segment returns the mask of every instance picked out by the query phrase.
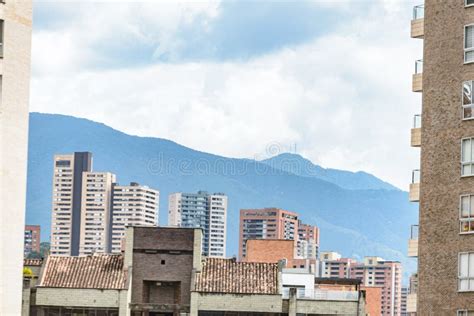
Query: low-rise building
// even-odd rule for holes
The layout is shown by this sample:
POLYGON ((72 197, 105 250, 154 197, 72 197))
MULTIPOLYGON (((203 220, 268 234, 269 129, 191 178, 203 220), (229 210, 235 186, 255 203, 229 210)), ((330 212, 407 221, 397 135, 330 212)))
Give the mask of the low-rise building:
MULTIPOLYGON (((191 300, 191 316, 198 316, 214 315, 218 316, 231 315, 266 315, 270 316, 285 314, 291 316, 295 316, 299 314, 332 315, 365 315, 365 294, 356 287, 348 291, 332 291, 309 288, 299 285, 282 287, 282 274, 278 263, 260 263, 238 262, 234 259, 226 259, 208 258, 203 263, 202 270, 196 272, 196 280, 191 300)), ((309 275, 314 281, 314 276, 309 275)))
POLYGON ((97 255, 79 257, 49 256, 46 261, 38 284, 35 288, 34 299, 31 304, 31 313, 38 316, 59 315, 84 315, 125 316, 127 312, 127 290, 128 286, 127 271, 124 266, 123 255, 95 254, 97 255))

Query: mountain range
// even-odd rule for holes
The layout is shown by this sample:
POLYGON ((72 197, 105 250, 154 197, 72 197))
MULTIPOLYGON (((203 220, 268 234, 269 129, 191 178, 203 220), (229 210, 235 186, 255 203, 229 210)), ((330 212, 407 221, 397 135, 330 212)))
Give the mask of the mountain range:
POLYGON ((321 230, 321 251, 338 251, 344 256, 360 259, 367 255, 379 256, 389 260, 398 260, 403 263, 406 274, 415 270, 415 261, 406 257, 410 225, 417 223, 417 206, 409 203, 407 193, 365 172, 354 172, 323 168, 298 155, 286 153, 260 161, 224 157, 190 149, 167 139, 132 136, 96 122, 64 115, 30 113, 27 201, 27 224, 41 224, 43 240, 48 240, 50 227, 53 156, 60 153, 72 153, 76 151, 89 151, 93 153, 93 167, 95 171, 109 171, 117 175, 118 182, 123 184, 134 181, 160 190, 160 225, 167 225, 167 212, 168 194, 175 192, 194 192, 200 190, 225 193, 229 196, 227 251, 228 256, 238 254, 238 242, 239 210, 245 208, 277 207, 297 212, 304 222, 318 226, 321 230))

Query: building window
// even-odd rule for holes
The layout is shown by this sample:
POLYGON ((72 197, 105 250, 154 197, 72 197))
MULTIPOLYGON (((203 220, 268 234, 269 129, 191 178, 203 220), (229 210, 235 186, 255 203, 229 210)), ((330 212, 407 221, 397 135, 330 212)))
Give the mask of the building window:
POLYGON ((474 316, 474 311, 462 310, 458 310, 457 312, 457 316, 474 316))
POLYGON ((462 195, 460 201, 460 232, 463 233, 474 233, 474 195, 462 195))
POLYGON ((467 25, 469 26, 465 26, 465 35, 464 42, 465 40, 464 47, 464 61, 465 63, 469 63, 474 62, 474 25, 467 25))
POLYGON ((474 291, 474 252, 468 252, 459 254, 458 281, 458 291, 474 291))
POLYGON ((461 175, 464 176, 470 176, 474 175, 474 157, 473 152, 474 146, 474 139, 472 138, 467 138, 462 140, 461 166, 461 175))
POLYGON ((465 0, 465 5, 466 7, 473 6, 474 6, 474 0, 465 0))
POLYGON ((463 119, 471 119, 473 118, 473 114, 474 102, 473 93, 474 81, 465 81, 463 84, 462 100, 463 114, 463 119))

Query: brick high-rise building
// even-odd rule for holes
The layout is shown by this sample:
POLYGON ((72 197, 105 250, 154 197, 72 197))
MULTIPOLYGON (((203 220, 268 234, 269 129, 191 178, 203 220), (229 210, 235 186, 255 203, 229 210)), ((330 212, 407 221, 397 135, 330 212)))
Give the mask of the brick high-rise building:
POLYGON ((263 209, 244 209, 240 211, 239 255, 240 260, 245 260, 246 252, 246 241, 252 239, 271 239, 294 240, 295 252, 295 257, 302 259, 317 259, 319 244, 319 231, 317 227, 304 224, 298 220, 298 214, 296 213, 276 208, 265 208, 263 209))
POLYGON ((88 255, 95 253, 101 253, 120 252, 120 244, 125 232, 123 228, 127 225, 153 226, 157 225, 159 196, 157 191, 139 185, 121 186, 116 183, 116 176, 109 172, 98 172, 92 171, 92 154, 77 152, 69 155, 55 155, 54 160, 53 191, 51 239, 51 255, 71 256, 88 255))
POLYGON ((22 288, 23 241, 25 220, 28 132, 30 77, 31 47, 32 17, 32 0, 8 0, 0 2, 0 268, 0 315, 20 315, 22 288))
POLYGON ((205 191, 199 191, 196 193, 174 193, 169 196, 169 210, 168 225, 174 227, 197 228, 203 228, 203 255, 211 257, 225 257, 226 251, 226 231, 227 211, 228 197, 222 193, 218 193, 210 194, 205 191))
POLYGON ((421 147, 421 175, 410 187, 410 197, 412 201, 419 202, 419 234, 416 239, 411 238, 413 254, 418 258, 418 278, 417 303, 415 309, 418 315, 455 315, 462 316, 474 314, 474 120, 474 0, 425 0, 425 4, 415 8, 412 22, 411 37, 423 39, 423 54, 422 67, 417 67, 413 80, 413 90, 422 94, 421 125, 415 127, 412 133, 412 146, 421 147))
POLYGON ((24 257, 27 258, 29 254, 33 252, 40 253, 40 249, 41 237, 40 239, 41 230, 39 225, 27 225, 25 226, 24 235, 24 257))

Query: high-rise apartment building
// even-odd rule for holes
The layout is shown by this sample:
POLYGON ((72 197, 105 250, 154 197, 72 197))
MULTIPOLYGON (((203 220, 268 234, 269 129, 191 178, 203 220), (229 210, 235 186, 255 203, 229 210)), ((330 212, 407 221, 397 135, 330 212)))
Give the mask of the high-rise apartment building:
POLYGON ((401 316, 409 316, 409 314, 407 312, 407 298, 409 294, 409 288, 407 287, 402 287, 401 292, 401 316))
POLYGON ((111 252, 110 243, 110 239, 112 231, 112 189, 113 185, 116 181, 116 176, 109 172, 83 172, 82 187, 81 215, 80 232, 79 255, 89 255, 95 253, 107 253, 111 252))
POLYGON ((0 211, 0 315, 20 315, 21 311, 23 243, 25 219, 26 186, 29 94, 32 18, 32 0, 8 0, 0 2, 0 211))
POLYGON ((96 172, 92 170, 92 154, 87 152, 78 152, 68 155, 55 155, 54 160, 51 241, 51 255, 80 256, 101 253, 120 252, 121 241, 124 235, 126 226, 152 226, 157 225, 159 196, 157 191, 148 188, 134 183, 129 186, 121 186, 116 183, 116 176, 109 172, 96 172))
POLYGON ((168 224, 174 227, 203 228, 203 255, 211 257, 225 257, 226 251, 226 228, 227 208, 228 200, 227 196, 222 193, 218 193, 210 194, 205 191, 199 191, 196 193, 174 193, 169 196, 169 207, 168 224))
POLYGON ((381 303, 382 311, 381 316, 400 316, 401 312, 401 305, 402 271, 400 262, 394 261, 387 261, 377 257, 365 257, 363 262, 352 264, 350 270, 350 277, 352 278, 361 280, 363 285, 367 287, 382 287, 382 292, 381 303))
POLYGON ((92 171, 92 154, 87 152, 77 152, 69 155, 54 155, 53 176, 52 204, 51 241, 51 246, 50 251, 52 255, 70 255, 75 256, 79 255, 79 249, 81 230, 83 173, 92 171))
POLYGON ((122 242, 125 236, 127 226, 158 226, 159 192, 148 187, 133 182, 128 185, 119 185, 117 184, 113 186, 113 222, 112 227, 111 252, 116 253, 121 252, 122 246, 122 242))
POLYGON ((33 252, 40 253, 40 246, 41 240, 40 233, 41 235, 41 230, 39 225, 27 225, 25 226, 24 235, 24 255, 25 259, 27 256, 33 252))
POLYGON ((453 0, 447 1, 425 0, 425 5, 415 7, 411 33, 412 37, 423 39, 423 66, 418 68, 413 80, 413 91, 422 93, 421 126, 418 127, 419 139, 412 139, 412 145, 421 147, 421 178, 410 187, 411 201, 419 201, 419 235, 417 239, 416 253, 418 260, 418 285, 416 310, 418 315, 469 315, 474 313, 474 147, 474 0, 453 0))
POLYGON ((310 258, 314 259, 318 258, 319 246, 319 228, 311 225, 305 224, 299 219, 298 226, 297 253, 298 256, 305 258, 310 258))
POLYGON ((247 240, 256 239, 271 239, 294 240, 295 250, 295 258, 308 259, 316 259, 318 254, 319 244, 319 231, 317 227, 305 224, 298 220, 298 214, 296 213, 276 208, 265 208, 263 209, 244 209, 240 211, 239 255, 240 260, 244 260, 246 253, 246 246, 247 240))

